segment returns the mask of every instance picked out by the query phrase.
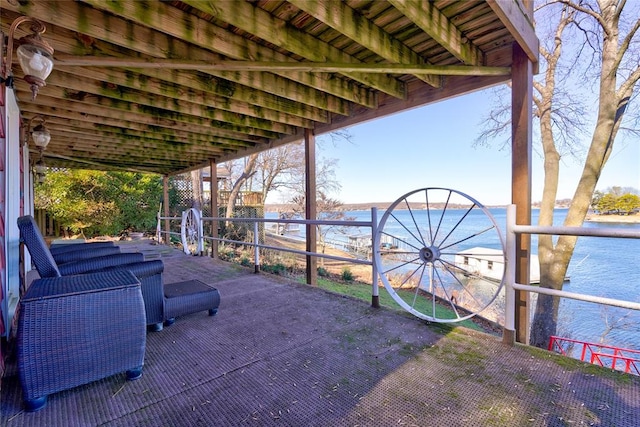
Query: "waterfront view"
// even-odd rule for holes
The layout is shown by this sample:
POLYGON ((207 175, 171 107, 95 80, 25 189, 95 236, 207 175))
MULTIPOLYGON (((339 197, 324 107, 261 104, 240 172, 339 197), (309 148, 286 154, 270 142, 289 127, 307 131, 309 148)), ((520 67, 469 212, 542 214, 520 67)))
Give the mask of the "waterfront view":
MULTIPOLYGON (((639 301, 640 271, 637 267, 640 250, 640 242, 636 239, 628 239, 579 237, 568 271, 569 281, 565 283, 564 290, 596 296, 635 301, 639 301)), ((640 349, 640 314, 636 311, 604 306, 567 299, 563 299, 560 304, 558 335, 568 338, 597 343, 602 342, 609 345, 632 349, 640 349)), ((340 247, 347 247, 351 236, 366 236, 371 231, 363 228, 349 228, 347 233, 338 232, 328 233, 328 240, 340 247)), ((619 228, 640 230, 640 223, 585 222, 584 227, 597 228, 619 228)), ((490 208, 489 211, 504 234, 506 226, 506 208, 490 208)), ((369 221, 371 217, 371 210, 356 210, 345 212, 346 216, 357 221, 369 221)), ((567 213, 567 209, 555 209, 554 225, 561 225, 567 213)), ((304 226, 290 233, 304 240, 304 226)), ((532 237, 532 253, 537 254, 537 235, 532 237)), ((484 246, 495 248, 497 243, 492 236, 490 241, 484 242, 484 246)), ((538 209, 532 211, 532 224, 537 222, 538 209)), ((267 212, 266 218, 277 218, 277 213, 267 212)), ((383 215, 385 210, 379 210, 378 215, 380 219, 383 215)), ((489 311, 498 309, 502 307, 492 307, 489 311)), ((536 299, 533 295, 532 306, 536 299)))

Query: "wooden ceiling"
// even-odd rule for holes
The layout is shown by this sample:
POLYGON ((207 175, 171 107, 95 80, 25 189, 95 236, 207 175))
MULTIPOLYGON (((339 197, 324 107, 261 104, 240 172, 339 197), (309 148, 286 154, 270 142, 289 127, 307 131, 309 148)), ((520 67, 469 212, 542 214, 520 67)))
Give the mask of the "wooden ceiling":
MULTIPOLYGON (((47 166, 145 171, 169 175, 236 158, 301 139, 306 128, 319 134, 510 80, 513 42, 518 43, 535 64, 537 60, 537 39, 522 0, 438 0, 427 2, 396 0, 325 0, 121 1, 3 0, 0 5, 2 32, 6 35, 13 20, 23 14, 43 21, 48 29, 43 36, 54 48, 55 68, 34 102, 14 60, 15 89, 24 121, 41 114, 53 136, 44 156, 47 166)), ((16 32, 16 40, 29 32, 29 25, 24 23, 16 32)), ((451 123, 458 126, 463 118, 455 117, 451 123)))

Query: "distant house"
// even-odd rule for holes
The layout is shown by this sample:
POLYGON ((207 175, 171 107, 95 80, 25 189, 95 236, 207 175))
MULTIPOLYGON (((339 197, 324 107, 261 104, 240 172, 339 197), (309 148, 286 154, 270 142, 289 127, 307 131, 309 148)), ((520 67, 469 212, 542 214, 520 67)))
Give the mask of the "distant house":
MULTIPOLYGON (((462 270, 496 281, 501 281, 504 274, 505 266, 505 262, 502 250, 483 247, 475 247, 457 253, 454 258, 455 265, 462 270)), ((531 255, 530 264, 530 284, 540 283, 540 269, 538 255, 531 255)))

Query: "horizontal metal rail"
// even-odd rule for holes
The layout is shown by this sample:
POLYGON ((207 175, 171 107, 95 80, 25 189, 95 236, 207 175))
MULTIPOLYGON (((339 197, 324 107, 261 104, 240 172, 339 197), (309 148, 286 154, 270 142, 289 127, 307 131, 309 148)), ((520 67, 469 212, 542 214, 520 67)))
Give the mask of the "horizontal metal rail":
POLYGON ((505 328, 510 331, 515 331, 515 290, 519 290, 588 302, 636 310, 640 310, 640 303, 629 301, 595 296, 517 283, 515 279, 516 245, 516 234, 565 235, 587 237, 616 238, 625 238, 640 239, 640 231, 610 227, 598 228, 576 227, 517 225, 515 221, 516 205, 508 205, 507 210, 506 267, 505 271, 506 299, 505 328))
MULTIPOLYGON (((371 229, 371 243, 375 242, 375 237, 377 230, 377 208, 371 208, 371 221, 312 220, 302 219, 260 218, 241 218, 211 217, 200 217, 200 221, 219 222, 246 222, 254 224, 254 237, 253 242, 242 241, 210 236, 201 236, 203 241, 231 243, 241 245, 254 246, 254 257, 255 271, 258 272, 260 264, 259 255, 259 249, 263 249, 287 252, 300 255, 322 258, 362 265, 370 265, 372 268, 372 305, 379 306, 379 289, 377 277, 378 275, 374 260, 345 257, 321 253, 268 245, 259 243, 258 223, 262 223, 307 225, 353 227, 365 227, 371 229)), ((160 226, 161 221, 168 220, 182 220, 182 217, 165 217, 158 215, 158 227, 157 232, 159 240, 162 235, 181 235, 181 233, 169 232, 162 230, 160 226)))
POLYGON ((555 235, 565 235, 589 237, 631 238, 640 239, 640 231, 610 227, 599 228, 577 227, 551 226, 519 225, 513 224, 510 231, 517 234, 532 234, 555 235))
MULTIPOLYGON (((235 222, 264 223, 273 223, 277 224, 281 223, 298 224, 347 226, 356 227, 372 227, 372 221, 347 221, 325 220, 303 220, 281 219, 253 218, 228 218, 202 217, 202 221, 235 222)), ((337 256, 315 252, 304 251, 282 247, 278 247, 260 244, 255 237, 253 242, 239 241, 221 238, 207 237, 204 240, 213 241, 217 241, 254 246, 260 248, 288 252, 301 255, 310 256, 348 262, 355 264, 373 265, 372 261, 337 256)), ((257 236, 256 232, 253 236, 257 236)))

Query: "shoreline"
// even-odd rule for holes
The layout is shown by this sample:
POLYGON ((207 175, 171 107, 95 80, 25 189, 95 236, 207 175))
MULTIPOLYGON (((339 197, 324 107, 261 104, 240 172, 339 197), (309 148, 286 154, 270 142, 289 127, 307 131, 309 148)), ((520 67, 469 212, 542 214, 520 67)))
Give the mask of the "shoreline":
POLYGON ((585 222, 615 223, 636 224, 640 224, 640 214, 630 215, 606 215, 588 214, 585 218, 585 222))
MULTIPOLYGON (((590 222, 613 223, 640 224, 640 213, 629 215, 603 215, 591 213, 587 213, 584 222, 590 222)), ((370 210, 373 206, 381 210, 386 210, 391 203, 347 203, 343 204, 340 210, 342 211, 361 210, 370 210)), ((287 204, 268 204, 264 206, 264 212, 276 212, 285 211, 291 207, 287 204)), ((506 206, 487 206, 487 208, 506 208, 506 206)), ((540 209, 536 206, 533 206, 534 209, 540 209)), ((416 206, 416 208, 422 208, 422 206, 416 206)), ((566 208, 564 207, 555 207, 558 208, 566 208)))

